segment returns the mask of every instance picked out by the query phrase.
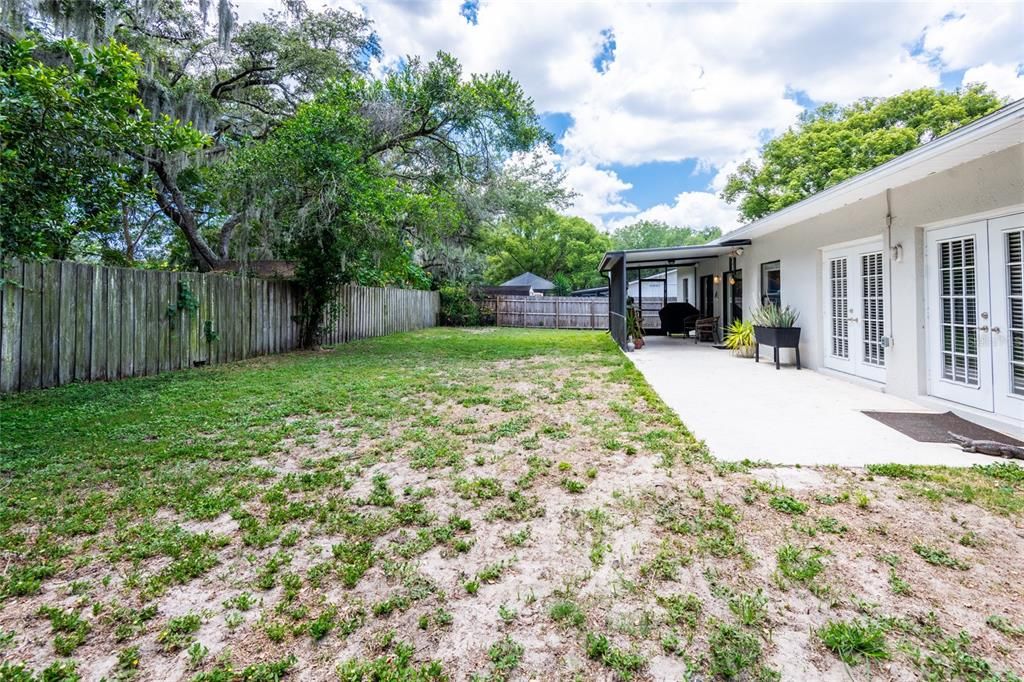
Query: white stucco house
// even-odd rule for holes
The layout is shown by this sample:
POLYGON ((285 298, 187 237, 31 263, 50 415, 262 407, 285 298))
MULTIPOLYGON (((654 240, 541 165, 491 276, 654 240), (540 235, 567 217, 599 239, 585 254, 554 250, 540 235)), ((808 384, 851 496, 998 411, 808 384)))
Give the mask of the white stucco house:
POLYGON ((617 315, 624 312, 623 288, 631 268, 669 267, 696 284, 695 302, 706 314, 720 316, 723 326, 768 299, 799 310, 803 366, 861 382, 930 407, 947 409, 1006 431, 1024 433, 1024 131, 1024 99, 885 163, 702 246, 608 252, 600 268, 610 276, 610 327, 616 339, 624 342, 624 329, 617 315))

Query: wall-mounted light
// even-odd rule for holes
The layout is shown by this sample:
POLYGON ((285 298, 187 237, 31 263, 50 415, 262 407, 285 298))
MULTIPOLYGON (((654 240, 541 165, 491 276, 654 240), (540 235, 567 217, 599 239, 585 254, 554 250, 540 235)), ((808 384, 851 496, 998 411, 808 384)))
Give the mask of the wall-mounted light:
POLYGON ((734 277, 730 276, 728 281, 730 286, 734 286, 736 283, 736 281, 734 277))
POLYGON ((891 247, 891 254, 892 260, 898 263, 902 262, 903 258, 903 248, 902 243, 898 243, 891 247))
POLYGON ((721 283, 721 277, 717 274, 716 273, 713 277, 713 284, 717 285, 721 283))
POLYGON ((743 255, 744 251, 743 247, 739 247, 734 250, 733 255, 734 255, 738 257, 743 255))

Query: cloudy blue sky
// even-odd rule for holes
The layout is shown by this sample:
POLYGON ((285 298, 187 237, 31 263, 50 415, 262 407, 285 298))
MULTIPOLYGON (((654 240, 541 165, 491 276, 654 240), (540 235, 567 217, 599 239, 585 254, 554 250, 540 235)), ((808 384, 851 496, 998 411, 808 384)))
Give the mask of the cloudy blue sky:
MULTIPOLYGON (((333 0, 335 4, 362 12, 374 20, 386 55, 377 69, 395 65, 405 54, 429 56, 442 49, 458 57, 468 72, 507 70, 523 84, 559 142, 551 160, 565 171, 568 183, 579 195, 571 211, 609 230, 645 217, 682 225, 735 227, 735 210, 717 197, 728 173, 767 139, 791 126, 803 109, 825 101, 849 102, 864 96, 883 96, 922 86, 954 88, 968 82, 985 81, 1006 97, 1024 98, 1024 2, 1006 3, 779 3, 599 2, 504 0, 369 1, 333 0)), ((272 0, 242 0, 239 18, 258 15, 272 0)))

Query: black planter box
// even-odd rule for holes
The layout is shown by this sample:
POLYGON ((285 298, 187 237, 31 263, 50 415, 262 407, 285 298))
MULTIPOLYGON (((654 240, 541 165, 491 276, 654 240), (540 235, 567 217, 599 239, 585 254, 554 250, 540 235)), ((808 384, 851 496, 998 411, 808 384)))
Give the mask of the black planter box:
POLYGON ((791 348, 796 350, 796 363, 797 369, 801 369, 799 347, 801 327, 764 327, 755 325, 754 329, 756 342, 755 361, 759 363, 759 348, 761 344, 768 345, 773 347, 776 369, 780 369, 779 358, 779 348, 791 348))

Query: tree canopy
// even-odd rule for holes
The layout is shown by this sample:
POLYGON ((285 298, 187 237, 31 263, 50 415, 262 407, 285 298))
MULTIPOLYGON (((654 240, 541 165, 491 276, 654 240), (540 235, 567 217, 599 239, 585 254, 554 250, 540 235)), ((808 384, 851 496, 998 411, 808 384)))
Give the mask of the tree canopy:
POLYGON ((678 246, 700 245, 717 238, 721 235, 721 230, 717 227, 696 228, 672 226, 660 221, 643 220, 621 228, 615 231, 612 235, 613 248, 622 250, 678 246))
POLYGON ((979 83, 952 92, 928 88, 913 90, 888 98, 865 98, 846 106, 828 103, 804 114, 797 125, 763 146, 759 159, 744 161, 729 178, 722 194, 724 200, 736 204, 743 219, 754 220, 799 201, 813 194, 886 162, 920 145, 1002 107, 1003 100, 979 83))
POLYGON ((114 40, 89 49, 72 39, 49 43, 33 37, 0 44, 0 226, 0 252, 19 254, 44 254, 66 259, 72 252, 73 242, 84 235, 105 235, 119 223, 123 206, 147 194, 144 176, 132 154, 142 149, 158 150, 161 154, 178 154, 200 149, 206 137, 192 127, 170 119, 167 115, 152 116, 142 105, 137 86, 138 56, 114 40))
POLYGON ((612 247, 611 239, 582 218, 562 216, 552 211, 545 211, 528 217, 505 220, 490 230, 485 237, 483 247, 488 256, 485 276, 488 282, 496 284, 528 271, 550 280, 560 287, 559 293, 566 293, 570 290, 598 285, 604 281, 597 271, 603 254, 612 247))
MULTIPOLYGON (((325 296, 331 285, 350 280, 366 280, 364 272, 376 273, 374 285, 425 279, 421 269, 408 267, 416 246, 458 232, 472 215, 468 200, 502 170, 498 162, 513 152, 532 149, 544 137, 529 100, 507 74, 475 75, 463 80, 457 60, 441 53, 426 65, 416 60, 380 81, 352 73, 330 85, 271 133, 266 141, 251 145, 224 167, 232 178, 233 202, 243 207, 264 247, 298 263, 298 279, 312 296, 325 296)), ((326 298, 309 307, 313 311, 321 310, 326 298)))
POLYGON ((360 15, 341 9, 310 10, 302 0, 289 0, 260 20, 236 26, 230 1, 220 0, 212 22, 210 0, 91 0, 86 3, 9 3, 4 18, 23 38, 0 31, 3 100, 0 121, 4 159, 1 226, 4 251, 25 257, 90 257, 128 265, 137 254, 161 251, 164 263, 202 271, 246 271, 265 259, 294 261, 306 297, 300 315, 305 341, 312 344, 332 286, 343 281, 421 286, 483 266, 477 247, 485 228, 563 205, 569 195, 558 172, 544 167, 539 152, 551 142, 523 88, 508 73, 464 74, 457 60, 441 52, 428 62, 412 56, 378 76, 367 68, 380 49, 371 23, 360 15))

